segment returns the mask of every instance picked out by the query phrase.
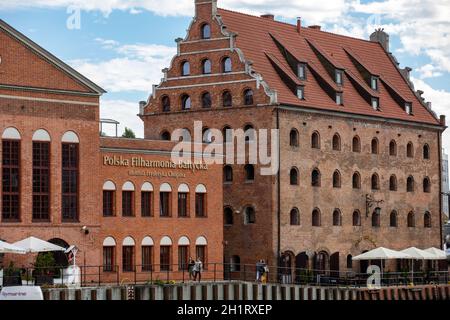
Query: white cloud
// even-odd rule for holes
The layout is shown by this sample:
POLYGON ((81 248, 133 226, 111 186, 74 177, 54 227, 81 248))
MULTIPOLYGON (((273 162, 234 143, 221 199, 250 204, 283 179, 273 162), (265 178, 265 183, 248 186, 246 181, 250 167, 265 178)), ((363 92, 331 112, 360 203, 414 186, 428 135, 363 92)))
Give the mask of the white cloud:
POLYGON ((442 72, 438 71, 438 68, 431 64, 427 64, 422 66, 421 67, 416 69, 415 71, 419 73, 421 79, 432 78, 442 76, 443 74, 442 72))
MULTIPOLYGON (((445 115, 448 124, 450 120, 450 92, 443 90, 436 90, 422 80, 418 79, 412 78, 413 83, 414 81, 415 88, 424 91, 423 97, 428 101, 432 101, 432 109, 439 115, 445 115)), ((448 151, 450 151, 450 132, 448 128, 443 135, 443 147, 448 151)))
POLYGON ((116 52, 118 56, 110 60, 97 62, 89 60, 73 60, 69 62, 75 69, 103 87, 109 92, 137 91, 141 91, 147 94, 151 92, 153 84, 159 83, 162 75, 161 70, 169 65, 172 58, 176 53, 176 48, 152 44, 144 44, 122 45, 116 41, 97 38, 96 41, 100 43, 104 49, 112 50, 116 52))
MULTIPOLYGON (((131 128, 135 133, 137 138, 141 138, 144 136, 144 132, 143 123, 137 115, 139 112, 139 106, 137 102, 133 102, 122 100, 114 100, 102 99, 101 103, 100 118, 113 119, 119 121, 120 123, 118 130, 118 135, 120 136, 123 134, 125 127, 131 128)), ((107 135, 111 136, 115 136, 115 126, 111 124, 104 124, 102 129, 107 135)))

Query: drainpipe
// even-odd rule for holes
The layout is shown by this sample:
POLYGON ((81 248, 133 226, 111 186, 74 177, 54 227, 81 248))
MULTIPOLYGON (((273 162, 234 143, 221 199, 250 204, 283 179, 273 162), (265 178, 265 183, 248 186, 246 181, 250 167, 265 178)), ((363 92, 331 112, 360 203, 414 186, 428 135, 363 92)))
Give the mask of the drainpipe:
POLYGON ((438 141, 439 151, 438 155, 439 163, 439 221, 440 241, 440 249, 444 249, 443 229, 442 222, 442 201, 443 197, 442 190, 442 150, 441 131, 437 131, 438 141))
MULTIPOLYGON (((278 134, 278 148, 277 152, 278 152, 279 167, 277 173, 277 264, 279 268, 280 266, 281 252, 281 190, 280 183, 281 177, 280 173, 281 167, 281 151, 280 134, 278 134)), ((279 109, 277 106, 276 111, 276 127, 278 131, 280 127, 279 113, 279 109)), ((278 272, 279 274, 279 270, 278 268, 278 272)))

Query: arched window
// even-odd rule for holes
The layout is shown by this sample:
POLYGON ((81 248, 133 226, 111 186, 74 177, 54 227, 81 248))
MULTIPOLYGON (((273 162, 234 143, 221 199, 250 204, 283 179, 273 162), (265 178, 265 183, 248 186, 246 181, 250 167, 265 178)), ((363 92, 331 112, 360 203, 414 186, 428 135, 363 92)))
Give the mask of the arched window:
POLYGON ((373 138, 371 142, 371 153, 374 154, 378 154, 379 152, 379 143, 377 138, 373 138))
POLYGON ((223 169, 223 173, 224 177, 223 176, 224 182, 232 182, 233 180, 233 170, 231 166, 229 165, 225 165, 223 169))
POLYGON ((415 215, 413 211, 412 211, 408 213, 407 220, 407 226, 410 228, 414 228, 415 226, 415 215))
POLYGON ((379 181, 379 176, 375 173, 374 173, 371 178, 371 186, 372 190, 379 190, 380 186, 379 181))
POLYGON ((256 133, 254 127, 251 125, 249 124, 244 127, 245 141, 247 142, 254 141, 255 139, 255 135, 256 133))
POLYGON ((340 151, 341 149, 341 139, 339 135, 339 134, 336 133, 333 137, 332 142, 332 149, 336 151, 340 151))
POLYGON ((234 221, 233 216, 233 209, 229 207, 226 207, 224 210, 224 224, 228 226, 233 225, 234 221))
POLYGON ((357 153, 361 152, 361 147, 360 140, 358 136, 354 136, 356 137, 353 137, 352 144, 352 151, 355 152, 359 152, 357 153))
POLYGON ((116 247, 116 242, 113 237, 108 237, 104 239, 103 244, 103 271, 106 272, 110 272, 114 271, 115 262, 115 258, 116 254, 115 255, 116 247))
POLYGON ((162 107, 162 111, 165 112, 169 112, 170 110, 170 98, 167 96, 163 96, 161 100, 162 107))
POLYGON ((233 138, 233 135, 232 130, 230 126, 225 126, 222 131, 223 131, 224 142, 227 143, 231 142, 233 138))
POLYGON ((337 169, 333 174, 333 187, 336 188, 340 188, 341 186, 341 176, 339 171, 337 169))
POLYGON ((178 207, 177 205, 178 211, 178 217, 188 217, 189 215, 189 188, 186 184, 182 183, 178 188, 177 201, 178 207))
POLYGON ((423 147, 423 159, 430 159, 430 149, 428 145, 429 144, 425 144, 423 147))
POLYGON ((203 139, 203 143, 204 143, 208 144, 213 142, 213 134, 212 130, 208 128, 204 128, 202 132, 203 139))
POLYGON ((122 189, 122 216, 127 217, 133 217, 135 214, 135 187, 133 183, 129 181, 123 184, 122 189))
POLYGON ((372 216, 372 227, 380 227, 381 213, 381 209, 379 208, 377 208, 373 211, 372 216))
POLYGON ((171 215, 171 196, 172 190, 171 186, 167 183, 163 183, 160 187, 160 217, 170 217, 171 215))
POLYGON ((115 215, 115 194, 116 188, 115 184, 111 181, 106 181, 103 186, 103 216, 106 217, 111 217, 115 215))
POLYGON ((223 107, 231 107, 232 105, 232 96, 230 91, 224 91, 222 95, 222 99, 223 107))
POLYGON ((390 177, 389 184, 389 190, 392 191, 397 191, 397 179, 395 175, 391 175, 390 177))
POLYGON ((342 226, 342 217, 341 213, 339 209, 335 209, 333 212, 333 226, 342 226))
POLYGON ((212 99, 210 93, 208 92, 206 92, 202 94, 202 108, 211 108, 212 103, 212 99))
POLYGON ((168 131, 164 131, 162 132, 161 132, 160 136, 161 140, 168 141, 172 140, 171 139, 171 135, 168 131))
POLYGON ((296 226, 300 225, 300 217, 299 210, 297 208, 293 208, 290 212, 290 225, 296 226))
POLYGON ((431 218, 431 214, 429 212, 425 212, 424 217, 424 228, 430 228, 432 227, 431 218))
POLYGON ((189 95, 185 94, 183 96, 182 94, 181 100, 182 106, 182 110, 187 110, 191 109, 191 99, 189 95))
POLYGON ((293 147, 298 147, 299 143, 298 135, 298 131, 295 129, 291 129, 290 134, 290 146, 293 147))
POLYGON ((208 59, 206 59, 202 61, 202 70, 203 74, 210 74, 211 72, 211 61, 208 59))
POLYGON ((122 270, 125 272, 130 272, 134 271, 135 261, 135 243, 134 239, 130 237, 126 237, 123 241, 122 246, 122 270))
POLYGON ((248 164, 244 166, 245 176, 246 181, 254 181, 255 177, 254 165, 248 164))
POLYGON ((202 25, 201 30, 201 35, 202 39, 210 39, 211 37, 211 29, 210 25, 205 23, 205 24, 202 25))
POLYGON ((361 226, 361 222, 360 213, 358 210, 356 210, 353 212, 352 219, 352 225, 355 226, 361 226))
POLYGON ((352 177, 352 185, 353 189, 360 189, 361 187, 361 178, 359 173, 357 172, 355 172, 352 177))
POLYGON ((346 265, 347 269, 352 269, 353 267, 352 259, 352 255, 350 254, 348 255, 347 256, 346 261, 346 265))
POLYGON ((206 185, 200 184, 196 186, 195 193, 195 211, 196 217, 207 217, 207 190, 205 186, 206 185))
POLYGON ((296 168, 291 168, 290 173, 290 185, 297 185, 299 184, 298 177, 298 169, 296 168))
POLYGON ((321 226, 321 215, 319 209, 314 209, 312 213, 312 226, 317 227, 321 226))
POLYGON ((154 242, 152 238, 148 236, 144 237, 141 243, 141 259, 142 265, 141 267, 142 271, 153 271, 154 251, 154 242))
POLYGON ((431 191, 431 186, 430 179, 427 177, 426 176, 423 180, 423 192, 428 193, 432 192, 431 191))
POLYGON ((51 170, 50 151, 50 145, 51 141, 49 133, 46 130, 40 129, 35 131, 32 138, 32 178, 33 182, 32 207, 32 217, 33 221, 48 221, 50 218, 50 174, 51 170))
POLYGON ((397 145, 395 141, 393 140, 391 140, 389 146, 389 155, 392 156, 396 156, 397 154, 397 145))
POLYGON ((190 75, 190 63, 188 61, 184 61, 181 66, 182 70, 182 76, 186 76, 190 75))
POLYGON ((227 57, 225 57, 222 61, 222 69, 223 73, 227 73, 232 72, 232 62, 231 58, 227 57))
POLYGON ((236 255, 233 255, 230 260, 230 271, 233 272, 239 272, 241 270, 240 257, 236 255))
POLYGON ((244 105, 253 105, 254 103, 254 98, 253 91, 250 89, 246 89, 244 92, 243 97, 244 95, 244 105))
POLYGON ((149 217, 153 216, 153 190, 154 192, 153 186, 150 182, 146 182, 142 185, 141 190, 141 216, 144 217, 149 217))
POLYGON ((396 211, 395 210, 391 212, 390 217, 390 227, 398 227, 398 215, 396 211))
POLYGON ((61 208, 63 221, 77 222, 79 215, 79 162, 80 156, 79 139, 76 133, 72 131, 67 131, 62 138, 62 210, 61 208))
POLYGON ((407 157, 412 158, 414 157, 414 148, 412 142, 409 142, 407 145, 407 157))
POLYGON ((407 192, 414 192, 414 178, 411 176, 410 175, 407 179, 407 192))
POLYGON ((170 271, 172 268, 171 264, 172 262, 172 243, 173 245, 171 238, 167 236, 164 236, 160 241, 160 271, 170 271))
POLYGON ((321 185, 321 175, 319 170, 318 169, 314 169, 312 172, 311 177, 311 185, 314 187, 320 187, 321 185))
POLYGON ((244 212, 245 214, 245 224, 255 224, 256 222, 256 218, 255 211, 253 207, 246 207, 244 212))
POLYGON ((318 149, 320 149, 320 136, 318 132, 313 132, 313 133, 311 137, 311 148, 318 149))

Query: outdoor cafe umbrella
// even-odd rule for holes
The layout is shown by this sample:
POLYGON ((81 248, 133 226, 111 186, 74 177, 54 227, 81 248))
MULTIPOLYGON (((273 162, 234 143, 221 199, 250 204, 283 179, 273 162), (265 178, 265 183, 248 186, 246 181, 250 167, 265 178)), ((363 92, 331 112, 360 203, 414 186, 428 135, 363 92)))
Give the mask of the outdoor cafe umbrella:
POLYGON ((411 247, 400 251, 410 256, 411 262, 412 282, 414 281, 414 265, 413 260, 435 260, 435 259, 434 255, 424 250, 419 249, 415 247, 411 247))
POLYGON ((434 260, 445 260, 447 259, 445 251, 438 249, 434 247, 430 247, 432 248, 425 249, 424 251, 429 253, 433 255, 434 256, 434 260))
POLYGON ((50 252, 51 251, 65 251, 65 248, 59 246, 43 240, 34 237, 30 237, 23 240, 14 243, 13 245, 22 248, 28 253, 50 252))
POLYGON ((22 248, 16 246, 0 240, 0 253, 8 253, 21 254, 25 254, 26 252, 26 250, 22 248))
MULTIPOLYGON (((380 248, 377 248, 359 255, 352 258, 352 260, 381 260, 382 263, 383 261, 383 260, 398 259, 406 259, 411 257, 407 254, 402 252, 389 249, 382 247, 378 247, 380 248)), ((381 272, 383 272, 383 263, 381 265, 381 272)))

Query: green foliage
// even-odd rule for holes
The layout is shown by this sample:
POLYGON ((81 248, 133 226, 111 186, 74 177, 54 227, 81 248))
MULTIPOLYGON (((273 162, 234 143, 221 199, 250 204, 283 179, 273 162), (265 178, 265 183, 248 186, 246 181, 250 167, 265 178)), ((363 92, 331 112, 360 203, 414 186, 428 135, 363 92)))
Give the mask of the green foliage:
POLYGON ((125 128, 124 132, 122 136, 124 138, 134 138, 132 139, 136 138, 135 134, 132 129, 125 127, 125 128))
POLYGON ((48 252, 46 253, 41 253, 37 256, 36 261, 34 264, 35 270, 35 274, 40 275, 47 275, 51 274, 55 272, 55 260, 52 253, 48 252))
POLYGON ((19 271, 20 274, 20 270, 14 266, 14 264, 11 260, 8 266, 4 271, 4 276, 6 276, 8 277, 16 275, 19 271))

